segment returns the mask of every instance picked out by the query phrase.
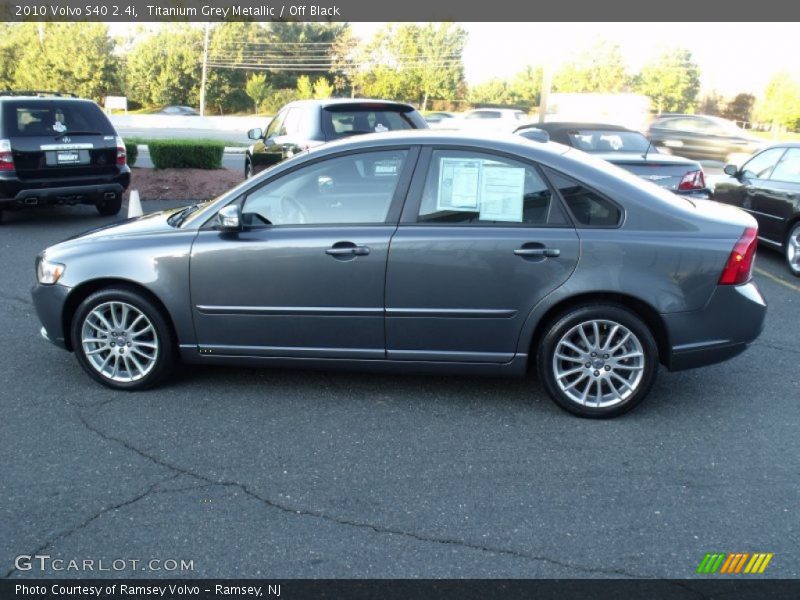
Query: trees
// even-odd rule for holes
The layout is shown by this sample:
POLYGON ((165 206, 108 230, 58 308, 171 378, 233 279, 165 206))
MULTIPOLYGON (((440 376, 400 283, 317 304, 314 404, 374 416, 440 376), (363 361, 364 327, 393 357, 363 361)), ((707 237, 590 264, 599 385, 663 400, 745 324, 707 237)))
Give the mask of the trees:
POLYGON ((263 103, 269 96, 272 92, 272 88, 267 82, 266 74, 254 74, 249 77, 245 86, 245 92, 253 101, 256 114, 263 103))
POLYGON ((757 112, 759 118, 772 123, 774 131, 782 127, 795 128, 800 126, 800 79, 788 72, 783 72, 775 75, 771 78, 765 90, 764 97, 758 105, 757 112))
POLYGON ((334 86, 324 77, 318 77, 313 84, 313 98, 318 99, 326 99, 332 97, 334 90, 334 86))
POLYGON ((728 102, 723 112, 724 117, 731 120, 743 122, 750 122, 752 119, 752 114, 755 101, 755 96, 747 93, 739 93, 732 100, 728 102))
POLYGON ((645 65, 637 78, 635 87, 637 91, 650 97, 658 112, 688 112, 696 105, 700 84, 700 70, 690 51, 684 48, 671 48, 663 51, 652 59, 645 65))
POLYGON ((627 91, 631 80, 627 72, 627 68, 619 45, 606 41, 599 41, 590 48, 582 53, 574 60, 565 64, 553 76, 553 91, 568 93, 590 92, 607 93, 615 93, 627 91))
POLYGON ((299 99, 309 99, 313 98, 313 86, 310 77, 307 75, 301 75, 297 80, 297 95, 299 99))

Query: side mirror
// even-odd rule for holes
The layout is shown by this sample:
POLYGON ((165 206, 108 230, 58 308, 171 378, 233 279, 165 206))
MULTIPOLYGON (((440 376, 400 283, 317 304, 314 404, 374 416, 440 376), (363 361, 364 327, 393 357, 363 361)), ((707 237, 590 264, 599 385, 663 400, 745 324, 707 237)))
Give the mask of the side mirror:
POLYGON ((240 232, 242 228, 241 208, 236 204, 232 204, 224 207, 218 211, 216 219, 217 219, 215 229, 224 232, 240 232))
POLYGON ((731 177, 736 177, 739 173, 739 169, 737 165, 733 164, 727 164, 724 168, 724 173, 730 176, 731 177))
POLYGON ((254 140, 259 140, 263 138, 263 132, 261 128, 254 128, 249 130, 247 134, 249 139, 254 140))

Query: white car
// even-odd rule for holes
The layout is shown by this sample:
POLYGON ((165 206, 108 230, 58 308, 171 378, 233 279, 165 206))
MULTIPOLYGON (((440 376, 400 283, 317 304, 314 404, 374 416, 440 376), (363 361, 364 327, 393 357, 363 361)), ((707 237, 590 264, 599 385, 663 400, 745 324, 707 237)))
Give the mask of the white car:
POLYGON ((502 132, 512 132, 520 126, 528 123, 528 117, 524 111, 513 109, 482 108, 470 110, 462 114, 457 124, 459 129, 470 131, 491 132, 501 133, 502 132))

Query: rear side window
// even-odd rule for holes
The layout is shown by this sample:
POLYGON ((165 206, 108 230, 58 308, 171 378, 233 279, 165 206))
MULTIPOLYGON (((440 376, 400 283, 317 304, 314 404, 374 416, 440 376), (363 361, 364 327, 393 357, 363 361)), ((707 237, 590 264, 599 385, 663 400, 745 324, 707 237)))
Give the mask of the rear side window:
POLYGON ((113 127, 98 105, 90 102, 69 102, 54 100, 44 101, 15 101, 6 103, 3 110, 4 128, 8 135, 17 137, 56 136, 83 133, 90 134, 115 135, 113 127))
POLYGON ((322 127, 325 137, 328 141, 349 136, 369 133, 411 129, 415 128, 412 122, 406 114, 400 110, 393 110, 389 108, 351 108, 335 109, 327 108, 322 111, 322 127))
POLYGON ((495 155, 474 152, 451 150, 438 150, 433 153, 424 188, 417 222, 424 223, 472 225, 494 225, 523 224, 531 226, 566 225, 567 220, 553 199, 550 189, 536 168, 530 165, 495 155))
POLYGON ((558 190, 568 207, 576 222, 580 225, 588 227, 614 227, 620 224, 622 217, 622 212, 616 205, 606 198, 577 182, 553 171, 547 169, 547 174, 551 182, 558 190))

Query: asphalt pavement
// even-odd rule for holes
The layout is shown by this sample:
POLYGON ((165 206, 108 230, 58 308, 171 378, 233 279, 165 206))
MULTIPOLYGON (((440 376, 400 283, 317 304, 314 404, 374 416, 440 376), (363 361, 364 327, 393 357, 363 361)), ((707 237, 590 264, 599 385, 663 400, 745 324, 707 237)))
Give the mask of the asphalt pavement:
MULTIPOLYGON (((181 368, 163 388, 141 393, 112 392, 87 378, 73 356, 42 340, 28 291, 34 280, 34 257, 43 247, 84 230, 111 222, 88 207, 39 209, 10 216, 0 230, 3 265, 0 269, 0 415, 0 577, 120 577, 543 577, 566 578, 645 577, 690 578, 707 552, 774 552, 764 577, 800 577, 800 457, 799 280, 788 274, 778 254, 761 249, 754 278, 770 304, 765 331, 746 353, 724 364, 680 373, 662 372, 649 398, 633 413, 611 421, 584 421, 558 410, 534 379, 514 380, 224 368, 181 368), (45 570, 14 568, 20 554, 93 561, 94 571, 56 570, 49 558, 45 570), (98 561, 127 560, 123 570, 97 571, 98 561), (186 570, 169 570, 170 560, 187 561, 186 570)), ((145 211, 164 206, 145 202, 145 211)))

